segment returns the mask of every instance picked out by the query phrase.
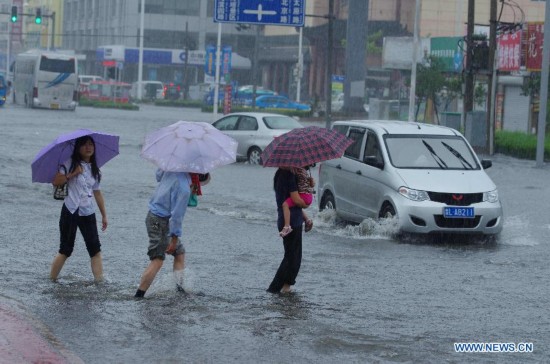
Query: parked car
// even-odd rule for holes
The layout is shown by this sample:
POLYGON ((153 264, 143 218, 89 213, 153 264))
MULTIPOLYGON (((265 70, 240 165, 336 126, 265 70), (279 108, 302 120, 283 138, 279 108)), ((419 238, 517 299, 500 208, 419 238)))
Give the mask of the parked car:
POLYGON ((80 75, 78 76, 79 84, 84 85, 89 85, 91 81, 102 81, 103 79, 103 77, 95 75, 80 75))
MULTIPOLYGON (((164 86, 162 82, 158 81, 141 81, 141 98, 147 100, 164 99, 164 86)), ((132 87, 130 92, 130 96, 134 99, 138 99, 138 88, 139 82, 132 83, 132 87)))
POLYGON ((341 158, 321 163, 318 182, 320 210, 333 209, 342 219, 358 223, 367 218, 387 218, 397 216, 399 231, 415 233, 476 233, 492 235, 500 233, 503 225, 503 213, 497 188, 485 171, 493 163, 489 160, 480 160, 466 139, 456 130, 442 126, 398 121, 341 121, 333 123, 333 128, 355 141, 347 149, 341 158))
POLYGON ((250 164, 261 164, 261 153, 265 148, 275 137, 285 133, 293 129, 303 127, 298 121, 293 118, 287 116, 270 113, 245 112, 228 114, 213 123, 213 126, 238 141, 237 156, 240 159, 244 159, 248 160, 250 164))
POLYGON ((280 95, 262 95, 256 98, 256 107, 261 108, 259 109, 271 108, 288 109, 292 110, 309 111, 311 110, 311 106, 307 104, 298 103, 291 100, 284 96, 280 95))
POLYGON ((164 98, 168 100, 178 100, 182 98, 182 89, 181 85, 173 83, 169 83, 164 85, 164 98))
MULTIPOLYGON (((246 105, 250 106, 252 104, 253 90, 253 86, 249 85, 237 87, 232 87, 232 103, 240 105, 246 105)), ((203 99, 204 103, 208 105, 213 105, 214 99, 214 87, 211 88, 205 95, 203 99)), ((257 86, 256 93, 257 97, 263 95, 278 95, 275 91, 270 90, 257 86)), ((225 96, 225 85, 220 85, 218 93, 218 102, 223 103, 225 96)))
POLYGON ((3 75, 0 75, 0 106, 2 106, 6 101, 8 90, 8 86, 4 79, 3 75))
POLYGON ((90 82, 95 81, 102 81, 103 77, 95 75, 79 75, 78 78, 78 94, 79 98, 82 96, 88 97, 88 94, 90 82))

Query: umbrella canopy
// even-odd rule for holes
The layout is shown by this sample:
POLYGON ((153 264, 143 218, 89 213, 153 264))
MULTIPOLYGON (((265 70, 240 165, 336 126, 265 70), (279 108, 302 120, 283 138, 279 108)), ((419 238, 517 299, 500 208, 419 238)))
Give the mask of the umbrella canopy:
POLYGON ((91 136, 95 144, 95 157, 98 167, 100 167, 119 154, 119 136, 107 134, 86 129, 80 129, 68 133, 59 135, 54 141, 42 149, 35 157, 31 165, 32 171, 32 182, 51 183, 53 180, 61 164, 65 163, 71 156, 73 152, 76 139, 83 136, 91 136))
POLYGON ((147 135, 140 155, 153 163, 162 170, 166 171, 175 172, 208 173, 213 169, 220 166, 236 162, 237 141, 221 132, 210 124, 205 122, 178 121, 178 122, 157 130, 147 135))
POLYGON ((346 149, 353 141, 337 131, 313 126, 294 129, 276 138, 266 147, 262 153, 263 167, 303 167, 323 161, 341 157, 346 149))

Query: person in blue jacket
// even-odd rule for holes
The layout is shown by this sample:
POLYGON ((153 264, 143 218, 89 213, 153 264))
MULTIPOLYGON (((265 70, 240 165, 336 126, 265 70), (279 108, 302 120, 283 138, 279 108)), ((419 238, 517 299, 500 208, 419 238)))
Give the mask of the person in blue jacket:
POLYGON ((185 249, 181 241, 183 219, 186 212, 191 191, 192 178, 188 172, 164 172, 158 169, 156 175, 158 184, 149 202, 149 211, 146 218, 146 227, 149 239, 148 254, 150 263, 143 273, 135 297, 144 297, 145 293, 162 267, 167 254, 174 256, 173 269, 178 290, 184 293, 183 284, 183 276, 185 253, 185 249))

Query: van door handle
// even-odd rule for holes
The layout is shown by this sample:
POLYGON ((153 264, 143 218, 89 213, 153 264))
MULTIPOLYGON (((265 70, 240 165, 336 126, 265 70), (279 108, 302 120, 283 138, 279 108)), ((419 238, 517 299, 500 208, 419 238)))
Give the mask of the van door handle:
POLYGON ((358 175, 362 175, 362 172, 359 170, 357 170, 356 173, 358 175))
POLYGON ((342 169, 341 165, 339 164, 334 168, 341 169, 342 169))

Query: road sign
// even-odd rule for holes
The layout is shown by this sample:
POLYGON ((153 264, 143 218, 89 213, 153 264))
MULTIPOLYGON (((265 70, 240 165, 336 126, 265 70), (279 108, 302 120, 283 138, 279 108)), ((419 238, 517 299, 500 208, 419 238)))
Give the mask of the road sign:
POLYGON ((243 0, 239 1, 231 0, 216 0, 214 18, 214 22, 240 23, 247 23, 273 25, 289 26, 300 27, 304 26, 305 12, 305 0, 265 0, 261 1, 255 0, 243 0))

